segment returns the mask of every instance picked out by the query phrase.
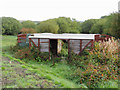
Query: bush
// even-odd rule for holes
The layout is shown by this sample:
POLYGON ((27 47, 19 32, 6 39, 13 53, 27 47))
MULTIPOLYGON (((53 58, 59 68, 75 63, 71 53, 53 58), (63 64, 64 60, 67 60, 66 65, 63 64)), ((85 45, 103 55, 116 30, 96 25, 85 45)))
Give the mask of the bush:
POLYGON ((13 53, 17 52, 18 50, 24 48, 22 47, 17 44, 15 46, 11 46, 10 48, 10 52, 13 53))
POLYGON ((29 48, 22 48, 24 49, 20 49, 15 53, 15 57, 21 59, 25 59, 26 58, 30 59, 34 59, 33 56, 33 52, 32 54, 29 48))
POLYGON ((71 58, 74 65, 79 66, 71 76, 70 79, 75 79, 76 81, 76 83, 80 83, 80 84, 84 83, 88 86, 86 87, 93 88, 98 87, 98 84, 101 82, 107 81, 106 82, 109 80, 118 80, 118 72, 119 74, 118 69, 118 41, 113 38, 111 39, 109 39, 109 41, 100 42, 96 42, 94 47, 92 51, 88 52, 90 53, 88 54, 83 58, 74 54, 73 54, 71 58), (112 48, 113 47, 115 48, 112 48))
POLYGON ((93 51, 90 52, 90 57, 93 61, 93 62, 101 64, 106 64, 110 63, 114 64, 115 62, 115 65, 118 61, 118 43, 119 45, 118 41, 113 38, 109 39, 108 41, 98 42, 95 43, 95 47, 94 47, 93 51))
POLYGON ((40 61, 46 60, 45 61, 48 59, 49 59, 49 54, 46 52, 41 52, 37 49, 39 48, 33 47, 30 49, 27 47, 23 47, 25 48, 18 46, 16 46, 16 50, 14 47, 13 50, 15 53, 15 57, 21 59, 28 59, 40 61))

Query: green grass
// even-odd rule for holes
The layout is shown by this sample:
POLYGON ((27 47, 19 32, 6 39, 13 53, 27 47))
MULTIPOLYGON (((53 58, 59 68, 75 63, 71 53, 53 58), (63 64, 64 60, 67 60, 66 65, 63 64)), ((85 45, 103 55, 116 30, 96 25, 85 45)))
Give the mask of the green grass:
MULTIPOLYGON (((17 59, 13 57, 13 53, 10 52, 10 47, 16 45, 17 41, 17 37, 15 36, 3 36, 2 39, 2 49, 4 53, 2 54, 4 57, 8 57, 10 61, 7 60, 3 60, 2 65, 2 72, 3 78, 7 81, 3 86, 3 87, 8 88, 42 88, 82 88, 86 88, 88 87, 84 84, 76 84, 76 79, 71 80, 67 78, 71 77, 71 74, 75 73, 76 67, 77 66, 68 65, 65 61, 57 63, 53 66, 51 61, 45 62, 36 62, 38 61, 24 59, 24 60, 17 59), (9 62, 11 61, 12 63, 9 62), (16 71, 17 70, 19 71, 16 71)), ((117 88, 118 86, 117 82, 115 81, 108 81, 100 83, 99 83, 98 87, 101 88, 117 88)))
POLYGON ((15 45, 16 45, 17 41, 17 36, 4 35, 2 37, 2 51, 6 53, 11 54, 9 50, 9 48, 15 45))
POLYGON ((108 81, 100 83, 99 84, 99 88, 118 88, 118 80, 114 81, 116 80, 110 80, 112 81, 108 81))
POLYGON ((66 79, 66 77, 68 77, 72 74, 75 67, 76 66, 70 66, 66 64, 61 62, 56 64, 55 65, 51 67, 52 63, 53 62, 38 62, 31 60, 23 60, 17 59, 13 57, 12 56, 9 50, 10 47, 16 45, 17 39, 17 37, 15 36, 3 36, 2 39, 2 48, 4 53, 3 56, 9 58, 11 62, 15 62, 13 64, 9 64, 9 62, 7 61, 3 61, 2 65, 4 66, 2 68, 3 72, 3 76, 7 77, 9 81, 12 81, 12 83, 5 84, 4 87, 9 88, 23 88, 32 86, 33 87, 39 87, 39 85, 38 84, 42 85, 43 81, 47 80, 45 81, 49 82, 42 86, 46 87, 55 87, 72 88, 76 88, 85 87, 85 85, 79 85, 74 82, 70 80, 66 79), (22 70, 23 72, 26 68, 27 69, 25 73, 24 71, 25 76, 26 77, 23 77, 24 75, 16 74, 16 70, 15 72, 16 67, 18 70, 18 68, 22 70), (37 80, 34 78, 34 74, 35 74, 39 77, 44 78, 43 80, 37 80), (26 75, 27 73, 31 73, 31 75, 26 75), (51 85, 47 84, 50 82, 51 82, 51 85), (36 86, 37 84, 38 86, 36 86), (19 63, 16 63, 17 62, 19 63))
POLYGON ((3 50, 7 48, 9 48, 9 46, 13 46, 16 45, 17 41, 17 36, 11 36, 6 35, 2 36, 2 48, 3 50))
MULTIPOLYGON (((49 80, 53 81, 55 85, 60 85, 61 87, 70 88, 75 88, 84 87, 84 85, 78 85, 71 81, 66 79, 65 76, 71 74, 72 72, 72 68, 69 66, 65 64, 61 63, 60 63, 57 65, 53 67, 50 66, 52 65, 48 63, 48 65, 46 62, 46 66, 44 63, 39 63, 35 61, 30 61, 27 63, 23 62, 25 61, 21 61, 18 59, 16 59, 8 55, 3 55, 7 57, 8 57, 13 61, 17 61, 21 63, 21 66, 20 67, 29 69, 28 70, 28 72, 35 73, 41 77, 43 77, 47 79, 48 80, 49 80)), ((26 84, 25 81, 24 83, 26 84)), ((33 81, 34 83, 34 80, 33 81)))

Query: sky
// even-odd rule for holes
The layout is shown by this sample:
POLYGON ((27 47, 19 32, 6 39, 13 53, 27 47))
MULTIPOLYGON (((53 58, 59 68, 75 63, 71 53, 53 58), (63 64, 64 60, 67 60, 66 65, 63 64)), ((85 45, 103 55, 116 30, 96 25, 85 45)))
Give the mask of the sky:
POLYGON ((4 17, 2 16, 8 17, 12 17, 17 19, 18 20, 25 20, 40 21, 44 21, 44 20, 56 18, 61 17, 70 17, 71 19, 73 18, 79 21, 84 21, 90 19, 98 19, 102 16, 106 15, 110 15, 110 13, 117 12, 118 10, 118 4, 119 0, 0 0, 0 17, 4 17))

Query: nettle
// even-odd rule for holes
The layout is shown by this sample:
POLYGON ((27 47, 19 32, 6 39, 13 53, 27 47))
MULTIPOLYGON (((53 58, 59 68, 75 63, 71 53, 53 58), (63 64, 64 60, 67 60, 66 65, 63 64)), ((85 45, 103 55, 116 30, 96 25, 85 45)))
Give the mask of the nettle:
POLYGON ((92 56, 90 58, 94 59, 95 63, 98 62, 101 64, 113 63, 117 63, 118 61, 118 44, 119 44, 117 39, 116 41, 113 37, 107 41, 102 41, 104 42, 99 41, 101 42, 96 42, 95 45, 94 49, 90 52, 90 56, 92 56))
POLYGON ((81 64, 83 64, 84 69, 83 71, 77 70, 75 72, 73 76, 78 77, 80 78, 77 80, 77 84, 78 82, 81 83, 87 83, 85 84, 89 87, 97 87, 99 82, 111 80, 113 79, 114 80, 118 80, 118 43, 119 45, 118 41, 113 38, 112 38, 107 41, 99 42, 95 42, 95 45, 92 51, 91 50, 87 56, 86 55, 87 59, 87 60, 83 60, 85 61, 81 64), (88 60, 88 63, 86 67, 86 62, 87 62, 88 60))

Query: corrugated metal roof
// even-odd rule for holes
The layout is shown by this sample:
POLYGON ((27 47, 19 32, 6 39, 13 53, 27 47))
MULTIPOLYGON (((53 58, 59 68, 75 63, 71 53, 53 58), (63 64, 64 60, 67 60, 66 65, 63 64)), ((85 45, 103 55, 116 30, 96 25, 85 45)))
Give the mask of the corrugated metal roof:
POLYGON ((59 34, 45 33, 37 33, 33 34, 35 36, 29 36, 29 38, 42 38, 55 39, 94 39, 95 35, 100 35, 98 34, 69 34, 65 33, 63 34, 59 34))

